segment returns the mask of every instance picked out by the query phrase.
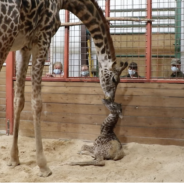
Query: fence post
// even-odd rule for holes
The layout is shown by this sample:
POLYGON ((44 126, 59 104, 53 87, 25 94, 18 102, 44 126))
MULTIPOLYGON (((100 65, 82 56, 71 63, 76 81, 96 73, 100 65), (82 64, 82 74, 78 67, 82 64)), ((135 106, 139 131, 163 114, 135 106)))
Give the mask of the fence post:
MULTIPOLYGON (((152 48, 151 50, 152 46, 152 22, 150 21, 148 21, 146 25, 146 79, 149 80, 151 79, 151 64, 152 54, 151 52, 152 48)), ((152 0, 147 0, 147 19, 152 19, 152 0)))
POLYGON ((110 17, 110 0, 106 0, 105 5, 105 17, 110 17))
MULTIPOLYGON (((64 77, 65 79, 68 78, 69 61, 69 26, 65 26, 65 41, 64 45, 65 43, 64 50, 64 77)), ((69 22, 69 11, 66 10, 65 13, 65 22, 69 22)))
POLYGON ((9 52, 8 56, 6 60, 6 122, 7 132, 9 134, 13 134, 13 114, 14 110, 13 101, 14 96, 13 85, 14 67, 15 61, 15 53, 13 52, 9 52), (8 122, 9 120, 9 123, 7 123, 8 122))

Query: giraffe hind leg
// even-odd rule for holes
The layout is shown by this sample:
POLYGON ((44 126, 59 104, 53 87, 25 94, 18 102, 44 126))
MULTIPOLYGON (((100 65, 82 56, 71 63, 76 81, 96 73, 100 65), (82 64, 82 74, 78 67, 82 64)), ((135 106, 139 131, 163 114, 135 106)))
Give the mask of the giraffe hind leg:
POLYGON ((105 161, 104 160, 100 161, 96 160, 92 160, 92 161, 76 162, 72 162, 68 165, 73 166, 79 165, 82 166, 87 166, 91 165, 98 166, 104 166, 105 165, 105 161))
POLYGON ((84 145, 83 145, 81 149, 82 150, 78 152, 78 154, 85 155, 89 155, 93 157, 94 158, 95 157, 94 154, 94 146, 84 145))
POLYGON ((93 159, 95 157, 94 154, 91 153, 86 151, 79 151, 78 154, 83 155, 88 155, 92 157, 93 159))
POLYGON ((17 51, 17 55, 15 56, 20 56, 16 58, 17 62, 16 68, 17 66, 16 75, 16 86, 15 90, 14 107, 14 122, 13 137, 13 141, 10 156, 10 160, 8 164, 10 166, 15 166, 20 164, 19 160, 18 142, 18 134, 20 119, 20 114, 24 107, 25 98, 24 97, 25 79, 27 71, 29 61, 30 57, 30 50, 25 47, 19 51, 17 51))
POLYGON ((41 124, 40 120, 42 108, 41 89, 42 74, 45 61, 47 53, 47 49, 49 48, 40 47, 37 45, 38 46, 34 46, 33 53, 32 75, 32 100, 31 98, 33 117, 34 128, 36 143, 36 153, 37 163, 40 169, 40 176, 42 177, 46 177, 52 174, 51 170, 50 169, 47 165, 47 163, 46 159, 44 155, 42 142, 41 129, 41 124))
POLYGON ((102 155, 96 155, 96 160, 89 161, 77 162, 73 162, 69 163, 69 165, 74 166, 78 165, 83 166, 87 166, 91 165, 98 166, 104 166, 105 164, 105 163, 104 159, 102 155))

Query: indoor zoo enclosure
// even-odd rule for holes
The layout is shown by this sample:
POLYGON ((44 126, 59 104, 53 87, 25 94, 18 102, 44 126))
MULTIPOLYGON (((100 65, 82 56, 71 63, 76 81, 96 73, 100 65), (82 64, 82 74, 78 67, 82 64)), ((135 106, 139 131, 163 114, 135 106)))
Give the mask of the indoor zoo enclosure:
MULTIPOLYGON (((127 70, 123 71, 121 77, 121 82, 118 87, 115 101, 123 104, 123 112, 124 118, 119 120, 116 130, 117 135, 122 143, 132 142, 165 144, 184 145, 184 107, 183 78, 171 78, 171 62, 172 58, 179 58, 181 61, 181 71, 184 73, 184 0, 122 0, 98 0, 99 5, 101 6, 107 19, 115 48, 117 61, 137 62, 138 68, 139 78, 126 78, 127 70)), ((42 121, 42 135, 46 138, 67 138, 89 140, 94 140, 99 133, 101 124, 107 115, 109 113, 100 101, 103 97, 103 93, 99 83, 98 72, 98 61, 96 56, 94 44, 88 31, 85 27, 72 13, 62 10, 60 12, 61 22, 61 26, 57 33, 53 38, 47 59, 44 69, 42 87, 43 110, 41 119, 42 121), (55 62, 62 62, 63 68, 64 76, 47 77, 46 73, 52 73, 55 62), (81 75, 83 65, 87 65, 89 70, 89 77, 83 77, 81 75)), ((14 84, 16 82, 15 69, 16 61, 14 53, 10 53, 0 74, 1 76, 0 83, 1 87, 0 96, 0 127, 1 133, 12 134, 13 124, 13 106, 14 84)), ((25 94, 26 100, 24 109, 21 116, 20 134, 27 136, 34 136, 31 108, 31 59, 26 80, 25 94)))

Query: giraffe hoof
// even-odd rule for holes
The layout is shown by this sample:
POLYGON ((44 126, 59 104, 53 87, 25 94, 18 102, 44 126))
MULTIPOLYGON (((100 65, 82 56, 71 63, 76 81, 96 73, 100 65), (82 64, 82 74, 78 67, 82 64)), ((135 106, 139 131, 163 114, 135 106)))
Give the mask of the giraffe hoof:
POLYGON ((52 172, 49 167, 44 168, 46 169, 40 169, 40 175, 38 176, 43 177, 47 177, 51 175, 52 173, 52 172))
POLYGON ((10 166, 14 166, 13 167, 20 165, 19 159, 15 160, 10 160, 8 164, 6 165, 10 166))

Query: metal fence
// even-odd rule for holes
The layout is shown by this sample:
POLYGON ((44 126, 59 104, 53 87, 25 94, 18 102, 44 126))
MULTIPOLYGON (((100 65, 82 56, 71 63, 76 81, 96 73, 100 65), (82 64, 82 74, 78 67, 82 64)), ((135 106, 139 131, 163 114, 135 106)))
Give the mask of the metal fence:
MULTIPOLYGON (((181 62, 181 71, 183 74, 184 68, 183 69, 184 64, 184 60, 181 56, 184 51, 183 49, 184 45, 183 38, 184 32, 183 25, 181 25, 181 20, 182 22, 184 11, 183 13, 182 7, 184 3, 184 1, 180 0, 175 1, 171 0, 163 0, 161 1, 155 0, 152 6, 152 13, 154 21, 152 27, 152 55, 151 74, 152 78, 166 78, 164 79, 172 78, 171 63, 172 59, 175 58, 179 58, 181 62)), ((182 76, 177 76, 178 71, 175 76, 179 78, 182 76)))
MULTIPOLYGON (((135 68, 137 75, 136 77, 132 77, 132 75, 128 75, 128 71, 131 67, 123 71, 121 75, 121 81, 127 82, 132 81, 139 82, 174 82, 183 82, 184 62, 184 0, 113 0, 97 0, 107 18, 111 16, 110 26, 110 30, 115 48, 117 61, 126 61, 130 64, 133 62, 137 64, 137 68, 135 68), (174 58, 178 58, 181 62, 181 65, 179 61, 170 63, 174 58), (121 20, 117 20, 117 18, 121 18, 121 20)), ((70 81, 86 81, 84 80, 98 81, 98 62, 94 44, 89 32, 84 25, 79 25, 76 23, 81 21, 74 15, 64 10, 60 11, 61 23, 72 23, 77 25, 70 25, 61 24, 61 27, 53 38, 52 41, 43 75, 43 79, 48 73, 52 74, 56 63, 61 63, 62 65, 63 75, 53 75, 52 81, 57 77, 61 80, 70 81), (88 75, 84 76, 85 71, 89 71, 88 75)), ((29 70, 27 76, 30 76, 32 70, 29 70)))

